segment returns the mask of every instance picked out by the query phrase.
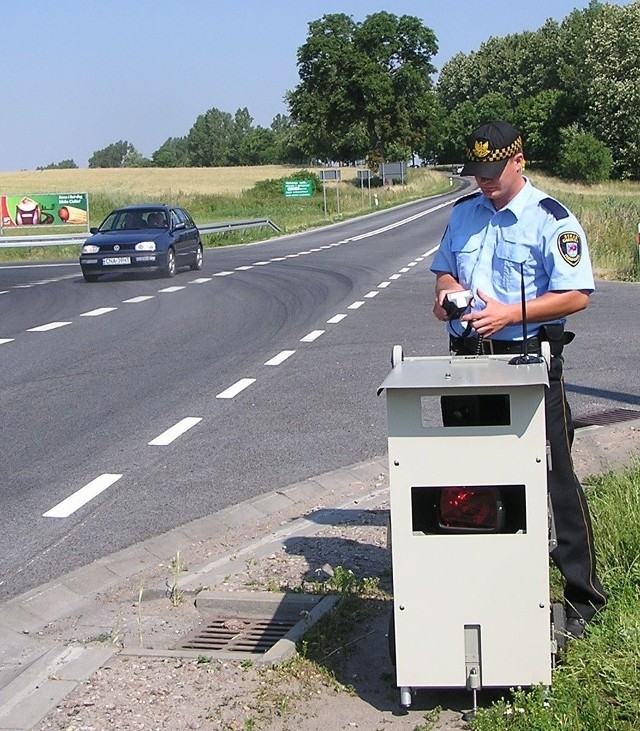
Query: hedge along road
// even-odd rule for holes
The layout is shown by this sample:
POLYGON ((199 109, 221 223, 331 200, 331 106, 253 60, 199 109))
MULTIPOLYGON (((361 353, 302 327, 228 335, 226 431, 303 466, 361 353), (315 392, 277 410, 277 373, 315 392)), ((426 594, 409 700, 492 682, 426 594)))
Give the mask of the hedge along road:
MULTIPOLYGON (((385 404, 375 391, 388 371, 392 345, 401 343, 408 355, 445 353, 446 345, 441 326, 431 315, 433 279, 427 268, 450 213, 452 195, 411 204, 342 225, 260 244, 207 251, 202 272, 182 271, 171 281, 148 276, 110 277, 96 285, 84 284, 77 265, 0 268, 3 315, 0 338, 4 478, 0 510, 0 598, 6 599, 83 564, 198 517, 311 476, 368 459, 386 452, 385 404)), ((639 403, 629 342, 634 323, 625 308, 638 285, 604 283, 591 308, 572 319, 579 336, 570 349, 567 377, 576 414, 639 403), (621 329, 609 327, 615 312, 621 329)))

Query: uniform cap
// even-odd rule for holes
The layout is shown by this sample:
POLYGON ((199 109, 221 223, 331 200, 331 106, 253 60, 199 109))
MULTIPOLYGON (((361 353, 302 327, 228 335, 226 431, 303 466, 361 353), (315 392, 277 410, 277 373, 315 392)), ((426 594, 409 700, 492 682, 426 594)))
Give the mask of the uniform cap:
POLYGON ((522 141, 519 131, 510 123, 503 121, 493 121, 484 124, 473 131, 468 137, 465 152, 466 161, 461 172, 462 176, 475 176, 489 178, 493 178, 500 175, 511 157, 522 150, 522 141))

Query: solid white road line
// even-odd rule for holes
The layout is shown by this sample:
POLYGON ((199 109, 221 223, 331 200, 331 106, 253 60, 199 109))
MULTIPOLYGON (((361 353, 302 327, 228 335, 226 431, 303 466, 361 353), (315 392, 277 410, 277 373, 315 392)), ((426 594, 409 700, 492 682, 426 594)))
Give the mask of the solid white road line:
POLYGON ((327 324, 336 324, 338 323, 347 317, 347 315, 345 314, 338 314, 330 318, 327 322, 327 324))
POLYGON ((105 490, 121 478, 122 474, 110 474, 106 473, 98 477, 70 496, 50 510, 44 513, 42 517, 62 518, 67 517, 105 490))
POLYGON ((155 298, 155 296, 150 295, 146 295, 144 296, 139 296, 128 299, 123 301, 123 303, 139 303, 155 298))
POLYGON ((229 399, 233 398, 257 380, 254 378, 243 378, 217 395, 216 398, 225 399, 229 399))
POLYGON ((264 363, 264 365, 270 366, 274 366, 279 365, 294 354, 296 350, 284 350, 264 363))
POLYGON ((27 331, 32 332, 43 332, 59 328, 73 323, 69 322, 53 322, 47 324, 28 329, 27 331))
POLYGON ((151 446, 165 446, 171 443, 202 420, 202 417, 186 417, 169 429, 148 443, 151 446))
POLYGON ((307 343, 315 341, 318 338, 326 331, 322 330, 314 330, 302 338, 301 338, 300 342, 307 342, 307 343))
POLYGON ((115 307, 103 307, 84 313, 80 314, 80 317, 94 317, 99 316, 118 309, 115 307))

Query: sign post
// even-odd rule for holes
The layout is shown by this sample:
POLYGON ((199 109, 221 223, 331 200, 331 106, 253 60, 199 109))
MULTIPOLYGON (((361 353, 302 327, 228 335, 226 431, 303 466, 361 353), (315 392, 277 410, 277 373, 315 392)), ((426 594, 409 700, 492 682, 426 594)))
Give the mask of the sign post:
MULTIPOLYGON (((341 179, 341 174, 339 169, 329 169, 320 171, 320 178, 323 182, 324 204, 324 214, 327 215, 326 186, 326 180, 333 180, 339 182, 341 179)), ((337 210, 338 216, 340 213, 339 187, 336 186, 337 210)))
POLYGON ((369 203, 370 208, 372 203, 371 198, 371 178, 374 176, 370 170, 357 170, 357 176, 360 181, 361 192, 362 196, 362 206, 364 209, 364 188, 363 183, 365 179, 368 185, 369 203))

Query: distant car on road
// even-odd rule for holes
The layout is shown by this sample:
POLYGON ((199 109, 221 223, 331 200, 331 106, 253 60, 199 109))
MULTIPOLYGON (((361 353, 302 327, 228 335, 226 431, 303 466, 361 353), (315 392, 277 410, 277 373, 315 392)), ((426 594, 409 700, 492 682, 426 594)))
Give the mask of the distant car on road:
POLYGON ((153 269, 161 272, 164 276, 173 277, 178 267, 189 265, 192 270, 201 270, 203 261, 203 249, 199 231, 190 215, 184 208, 167 205, 150 204, 128 206, 112 210, 98 228, 90 228, 91 236, 86 239, 80 254, 80 263, 84 279, 88 282, 96 282, 100 275, 112 272, 128 272, 143 269, 153 269))

